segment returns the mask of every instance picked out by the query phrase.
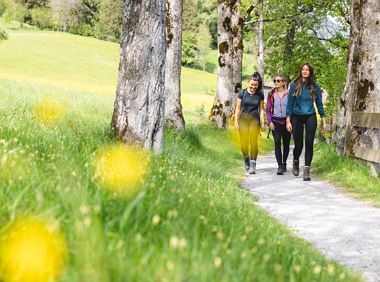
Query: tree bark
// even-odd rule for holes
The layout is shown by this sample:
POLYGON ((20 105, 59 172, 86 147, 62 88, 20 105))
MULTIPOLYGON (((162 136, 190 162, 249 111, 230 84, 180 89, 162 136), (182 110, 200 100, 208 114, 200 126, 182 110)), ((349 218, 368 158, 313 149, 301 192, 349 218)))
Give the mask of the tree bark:
MULTIPOLYGON (((380 129, 351 126, 353 112, 380 113, 380 42, 377 36, 373 36, 380 34, 380 4, 378 0, 353 0, 351 10, 351 32, 348 70, 346 83, 344 92, 340 100, 337 117, 337 130, 336 137, 337 147, 337 152, 349 156, 355 156, 355 148, 359 147, 376 150, 380 150, 380 129)), ((373 175, 378 175, 380 168, 378 163, 370 163, 373 175)))
POLYGON ((165 8, 165 0, 126 0, 123 12, 123 31, 121 43, 121 51, 117 91, 112 120, 112 128, 116 136, 128 143, 134 143, 153 150, 160 152, 163 146, 164 100, 165 63, 166 53, 165 8))
POLYGON ((257 34, 257 43, 258 71, 264 82, 264 23, 263 19, 264 9, 264 0, 259 0, 259 22, 257 34))
POLYGON ((236 101, 238 94, 242 87, 242 70, 243 52, 244 48, 243 43, 243 33, 244 19, 240 10, 241 6, 241 0, 237 0, 232 10, 232 15, 231 22, 232 26, 233 48, 233 57, 232 55, 233 63, 232 62, 233 70, 233 85, 234 89, 233 98, 232 109, 235 110, 236 101))
MULTIPOLYGON (((293 51, 295 43, 296 27, 297 29, 298 25, 296 19, 290 19, 292 20, 288 21, 289 27, 286 32, 285 40, 284 61, 285 62, 290 62, 292 59, 294 51, 293 51)), ((294 13, 294 14, 298 12, 299 0, 294 0, 296 1, 293 1, 292 9, 292 13, 294 13)))
POLYGON ((229 124, 229 119, 233 113, 233 95, 234 91, 233 80, 233 68, 232 64, 233 48, 233 40, 231 30, 231 26, 232 8, 236 1, 226 0, 220 0, 218 3, 218 49, 219 49, 217 90, 213 106, 210 113, 210 120, 215 123, 220 128, 228 128, 229 124))
POLYGON ((185 126, 185 122, 182 111, 181 98, 181 91, 180 87, 181 79, 181 68, 182 46, 182 24, 183 4, 183 0, 166 0, 167 10, 166 24, 167 32, 167 43, 168 47, 166 57, 165 84, 165 120, 167 125, 179 131, 184 130, 185 126))

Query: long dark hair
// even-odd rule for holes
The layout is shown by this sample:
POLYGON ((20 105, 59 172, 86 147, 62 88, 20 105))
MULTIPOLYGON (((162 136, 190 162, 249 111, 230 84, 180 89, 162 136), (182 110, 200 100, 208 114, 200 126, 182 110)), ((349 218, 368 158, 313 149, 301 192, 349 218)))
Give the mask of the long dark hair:
POLYGON ((250 80, 257 81, 259 84, 257 89, 256 92, 262 91, 262 87, 263 88, 261 75, 257 72, 254 72, 250 79, 250 80))
POLYGON ((310 63, 306 62, 307 63, 302 64, 300 68, 299 75, 296 79, 294 83, 296 83, 296 89, 294 93, 295 96, 300 96, 302 92, 302 87, 303 83, 302 78, 302 69, 304 66, 308 66, 310 74, 305 83, 307 84, 305 85, 309 88, 310 92, 311 97, 312 95, 313 100, 315 100, 316 94, 316 81, 314 69, 312 65, 310 63))

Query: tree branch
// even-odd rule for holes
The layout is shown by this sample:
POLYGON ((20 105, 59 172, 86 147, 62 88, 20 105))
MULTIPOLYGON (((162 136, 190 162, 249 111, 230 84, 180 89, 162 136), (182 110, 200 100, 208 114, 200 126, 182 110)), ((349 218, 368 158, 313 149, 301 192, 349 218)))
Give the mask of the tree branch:
MULTIPOLYGON (((279 17, 274 18, 264 19, 263 22, 271 22, 284 19, 294 18, 299 16, 305 14, 309 13, 313 11, 313 8, 309 8, 311 9, 303 10, 299 13, 298 13, 291 15, 286 15, 279 17)), ((254 24, 258 23, 258 20, 253 20, 251 21, 247 21, 246 20, 245 25, 254 24)))
POLYGON ((331 43, 333 45, 338 48, 348 49, 348 45, 346 46, 345 44, 344 46, 340 45, 335 41, 333 37, 331 38, 325 38, 318 36, 318 35, 317 31, 312 28, 309 28, 309 30, 313 32, 313 33, 316 37, 317 39, 321 41, 325 41, 331 43))
POLYGON ((351 20, 350 15, 349 8, 343 1, 339 1, 339 2, 335 4, 337 4, 337 7, 341 15, 345 20, 345 22, 349 25, 351 24, 351 20))
POLYGON ((255 4, 251 4, 251 6, 247 9, 246 14, 244 18, 244 22, 248 21, 248 19, 253 10, 256 8, 258 3, 253 3, 255 4))

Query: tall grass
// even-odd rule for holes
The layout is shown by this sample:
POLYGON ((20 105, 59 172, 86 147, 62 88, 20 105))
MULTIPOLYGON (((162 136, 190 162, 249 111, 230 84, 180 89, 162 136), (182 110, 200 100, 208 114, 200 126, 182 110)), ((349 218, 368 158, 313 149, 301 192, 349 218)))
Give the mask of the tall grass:
POLYGON ((280 281, 358 281, 356 277, 336 263, 327 260, 303 241, 292 236, 288 230, 254 205, 252 197, 239 187, 236 175, 242 175, 240 153, 231 142, 227 132, 222 132, 208 125, 189 126, 183 134, 168 130, 166 134, 165 149, 162 155, 152 155, 149 172, 138 194, 130 198, 118 197, 99 186, 93 178, 92 162, 97 151, 105 145, 115 142, 109 132, 111 102, 101 97, 92 98, 84 93, 75 93, 9 81, 1 80, 1 113, 1 159, 16 157, 21 168, 4 174, 3 166, 0 175, 0 208, 2 225, 25 215, 34 215, 41 218, 54 218, 60 225, 69 246, 69 260, 60 281, 280 281), (67 111, 60 121, 50 124, 40 124, 35 112, 35 104, 45 98, 46 93, 53 93, 65 104, 67 111))
POLYGON ((344 187, 344 190, 377 206, 380 206, 380 183, 379 179, 372 176, 371 175, 369 167, 357 160, 349 159, 339 156, 335 152, 335 147, 332 145, 328 145, 324 143, 319 143, 316 147, 316 155, 313 161, 313 170, 316 174, 341 186, 344 187))
MULTIPOLYGON (((0 45, 0 71, 0 88, 0 235, 8 223, 26 216, 33 216, 59 225, 69 248, 68 261, 59 281, 284 281, 360 281, 355 275, 333 261, 329 261, 303 241, 292 236, 287 228, 279 224, 255 205, 252 196, 238 186, 243 175, 240 153, 229 132, 220 131, 209 125, 201 117, 207 114, 204 100, 212 99, 212 95, 205 95, 201 87, 212 87, 215 76, 197 71, 184 71, 184 107, 190 121, 185 132, 166 131, 164 152, 160 155, 152 154, 145 180, 134 197, 122 197, 104 188, 95 180, 93 165, 97 152, 105 146, 116 142, 110 132, 113 96, 108 94, 115 86, 117 46, 87 38, 51 32, 11 32, 9 42, 0 45)), ((260 144, 261 152, 269 150, 271 144, 263 137, 260 144)))

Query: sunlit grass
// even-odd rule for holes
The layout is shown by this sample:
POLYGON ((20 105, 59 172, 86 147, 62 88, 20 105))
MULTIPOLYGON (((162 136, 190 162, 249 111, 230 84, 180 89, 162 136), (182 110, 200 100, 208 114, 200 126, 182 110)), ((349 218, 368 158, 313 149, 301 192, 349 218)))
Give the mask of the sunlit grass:
POLYGON ((371 176, 369 167, 359 161, 352 159, 347 159, 336 155, 334 146, 323 143, 319 143, 317 146, 316 153, 313 162, 313 172, 320 176, 337 184, 344 187, 344 190, 357 196, 378 206, 380 206, 380 180, 371 176))
MULTIPOLYGON (((45 32, 32 32, 12 42, 16 33, 11 33, 9 43, 0 45, 0 59, 7 63, 0 65, 0 75, 15 80, 0 79, 0 137, 0 160, 13 156, 14 149, 20 153, 13 163, 27 162, 21 179, 11 174, 0 178, 0 196, 1 232, 7 233, 7 226, 26 214, 47 214, 57 219, 67 246, 67 260, 59 281, 117 281, 356 281, 360 281, 352 273, 335 262, 329 261, 303 241, 293 237, 287 228, 279 224, 253 204, 253 197, 239 186, 243 172, 240 150, 230 142, 229 132, 216 129, 207 122, 208 107, 204 103, 213 99, 213 95, 204 93, 205 89, 214 87, 215 76, 192 70, 187 78, 184 70, 184 99, 191 97, 184 105, 187 116, 187 131, 180 133, 170 130, 166 130, 164 152, 160 155, 151 155, 148 161, 123 151, 116 156, 102 158, 100 170, 93 166, 103 150, 112 156, 106 148, 113 148, 115 141, 110 129, 114 95, 108 95, 106 89, 114 91, 117 65, 107 66, 111 60, 107 55, 116 51, 106 43, 70 35, 45 32), (64 105, 64 112, 50 124, 38 122, 36 107, 47 95, 54 92, 54 105, 64 105), (120 189, 136 185, 129 197, 116 197, 104 187, 111 183, 120 189), (25 58, 24 63, 5 58, 20 47, 29 45, 30 51, 20 50, 20 57, 25 58), (112 175, 109 183, 100 181, 104 175, 112 175), (120 177, 120 172, 125 172, 126 178, 120 177), (130 167, 131 171, 123 171, 124 167, 130 167), (40 64, 47 64, 39 70, 40 64)), ((266 150, 274 145, 263 134, 259 147, 266 150)), ((54 116, 54 111, 47 110, 47 116, 54 116)), ((23 252, 15 250, 16 257, 23 252)))

